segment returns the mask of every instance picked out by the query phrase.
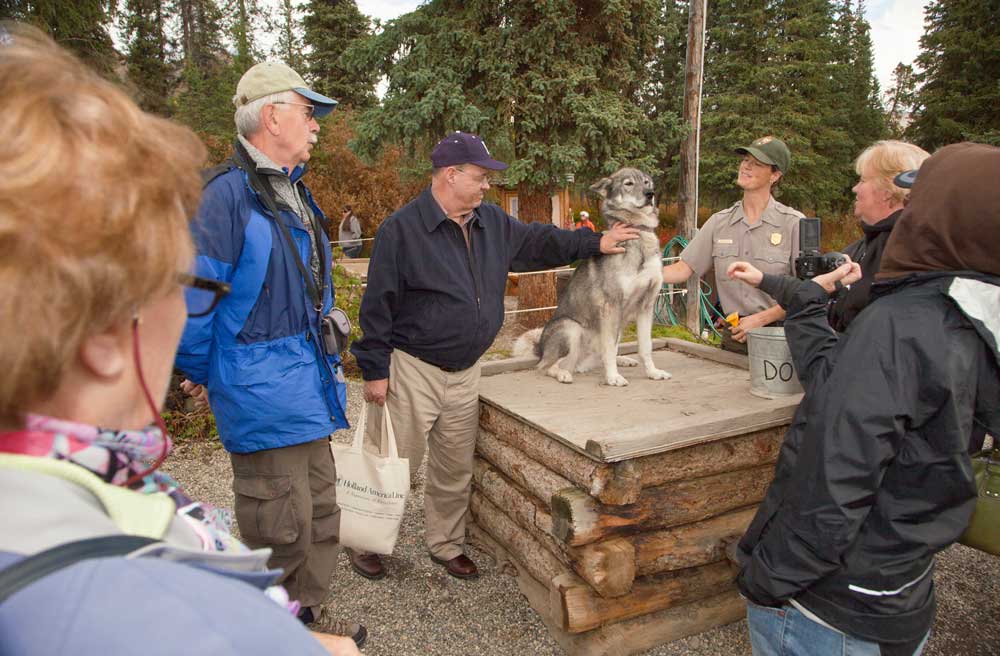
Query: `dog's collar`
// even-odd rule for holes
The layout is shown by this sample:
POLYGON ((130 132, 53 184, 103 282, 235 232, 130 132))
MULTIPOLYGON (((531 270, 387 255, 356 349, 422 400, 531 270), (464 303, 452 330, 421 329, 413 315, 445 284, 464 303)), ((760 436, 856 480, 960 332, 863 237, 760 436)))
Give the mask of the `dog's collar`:
MULTIPOLYGON (((652 227, 648 226, 641 225, 627 224, 632 226, 641 231, 650 232, 648 233, 656 234, 656 229, 652 227)), ((609 218, 609 228, 615 223, 627 223, 616 219, 609 218)))

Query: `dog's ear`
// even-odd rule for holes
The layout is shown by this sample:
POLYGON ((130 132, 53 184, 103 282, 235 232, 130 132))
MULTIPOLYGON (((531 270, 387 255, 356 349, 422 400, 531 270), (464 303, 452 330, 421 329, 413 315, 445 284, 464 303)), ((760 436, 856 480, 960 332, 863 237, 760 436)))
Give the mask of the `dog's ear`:
POLYGON ((590 191, 599 195, 603 198, 607 198, 607 194, 612 184, 611 178, 605 177, 590 187, 590 191))

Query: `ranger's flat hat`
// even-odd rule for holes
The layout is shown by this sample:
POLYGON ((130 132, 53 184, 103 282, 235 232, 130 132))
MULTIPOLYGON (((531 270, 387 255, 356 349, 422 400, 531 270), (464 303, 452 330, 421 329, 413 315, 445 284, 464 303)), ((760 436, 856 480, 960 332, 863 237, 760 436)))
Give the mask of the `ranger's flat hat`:
POLYGON ((739 154, 749 154, 765 164, 777 166, 782 173, 786 173, 790 165, 791 155, 787 145, 781 140, 771 136, 766 136, 756 140, 749 146, 736 148, 735 152, 739 154))
POLYGON ((321 118, 332 112, 339 102, 309 89, 301 76, 291 68, 279 62, 262 62, 250 68, 239 81, 233 101, 237 108, 269 95, 285 91, 293 91, 303 96, 315 106, 314 116, 321 118))

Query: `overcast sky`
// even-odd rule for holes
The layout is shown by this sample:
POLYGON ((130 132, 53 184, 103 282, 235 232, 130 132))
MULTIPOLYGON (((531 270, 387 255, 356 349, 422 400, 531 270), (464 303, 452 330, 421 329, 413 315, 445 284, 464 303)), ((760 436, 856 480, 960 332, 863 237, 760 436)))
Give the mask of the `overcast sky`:
MULTIPOLYGON (((889 87, 892 71, 899 62, 911 63, 919 52, 919 39, 923 31, 923 9, 929 0, 868 0, 867 16, 871 25, 875 63, 875 72, 883 92, 889 87)), ((361 13, 384 20, 390 19, 412 10, 422 3, 418 0, 356 0, 361 13)))

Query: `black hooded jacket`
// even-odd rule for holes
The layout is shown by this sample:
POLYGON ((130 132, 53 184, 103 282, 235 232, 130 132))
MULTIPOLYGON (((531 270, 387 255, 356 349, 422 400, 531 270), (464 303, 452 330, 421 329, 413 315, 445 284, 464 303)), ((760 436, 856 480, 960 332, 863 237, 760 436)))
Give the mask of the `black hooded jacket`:
POLYGON ((843 336, 832 331, 827 321, 825 292, 816 283, 766 274, 761 287, 788 311, 785 328, 794 363, 806 393, 782 446, 774 482, 738 548, 742 569, 737 585, 751 602, 772 606, 793 600, 842 632, 887 645, 921 639, 933 622, 935 604, 932 572, 935 553, 954 543, 966 527, 975 505, 976 491, 967 445, 974 425, 1000 435, 1000 277, 970 272, 927 272, 874 284, 872 302, 843 336))

